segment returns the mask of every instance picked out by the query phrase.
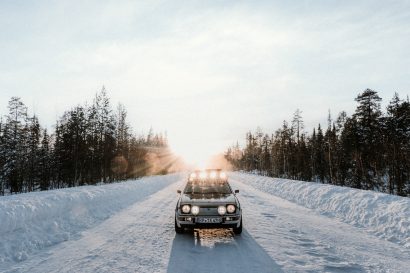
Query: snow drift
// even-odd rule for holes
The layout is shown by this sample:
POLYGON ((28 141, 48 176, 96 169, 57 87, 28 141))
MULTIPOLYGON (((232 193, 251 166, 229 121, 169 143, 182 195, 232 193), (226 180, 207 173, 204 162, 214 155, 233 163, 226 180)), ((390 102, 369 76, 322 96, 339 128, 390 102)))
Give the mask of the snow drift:
POLYGON ((0 198, 0 263, 25 260, 29 254, 48 246, 56 244, 76 236, 82 231, 98 224, 120 210, 154 193, 179 179, 181 175, 175 174, 164 176, 156 176, 124 182, 97 186, 86 186, 42 192, 36 192, 4 197, 0 198))
POLYGON ((267 193, 271 194, 314 210, 323 215, 337 218, 344 222, 361 228, 365 228, 374 235, 404 246, 410 248, 410 198, 396 196, 370 191, 361 190, 344 187, 316 183, 266 177, 251 174, 237 173, 231 173, 230 177, 267 193))

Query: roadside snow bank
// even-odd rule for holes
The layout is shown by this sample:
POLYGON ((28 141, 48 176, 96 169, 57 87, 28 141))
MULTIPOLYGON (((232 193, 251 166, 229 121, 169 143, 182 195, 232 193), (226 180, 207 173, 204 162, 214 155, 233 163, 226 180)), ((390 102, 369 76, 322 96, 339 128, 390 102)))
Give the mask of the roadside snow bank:
POLYGON ((346 223, 366 229, 377 236, 404 246, 410 249, 410 199, 405 197, 401 197, 380 193, 330 185, 316 183, 274 178, 236 172, 230 174, 230 178, 252 186, 257 189, 309 208, 329 217, 335 217, 346 223))
POLYGON ((180 179, 179 173, 174 175, 148 177, 136 180, 97 186, 86 186, 64 189, 7 196, 0 198, 0 264, 25 260, 31 254, 41 249, 67 240, 74 236, 79 236, 79 232, 94 226, 106 219, 118 211, 158 191, 168 185, 180 179))

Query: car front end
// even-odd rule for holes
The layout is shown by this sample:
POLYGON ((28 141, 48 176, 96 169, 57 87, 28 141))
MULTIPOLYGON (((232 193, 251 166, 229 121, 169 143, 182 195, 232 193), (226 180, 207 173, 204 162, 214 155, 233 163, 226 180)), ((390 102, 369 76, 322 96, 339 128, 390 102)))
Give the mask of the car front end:
POLYGON ((232 228, 235 234, 240 234, 242 231, 242 212, 239 200, 235 195, 240 191, 233 191, 228 183, 226 173, 212 170, 207 172, 199 172, 191 174, 187 184, 183 192, 178 190, 180 196, 175 209, 175 229, 177 233, 181 233, 186 229, 192 229, 199 228, 203 229, 210 228, 232 228))
POLYGON ((182 228, 239 228, 241 221, 241 210, 239 206, 231 203, 219 204, 195 202, 180 202, 176 209, 176 217, 177 225, 182 228))

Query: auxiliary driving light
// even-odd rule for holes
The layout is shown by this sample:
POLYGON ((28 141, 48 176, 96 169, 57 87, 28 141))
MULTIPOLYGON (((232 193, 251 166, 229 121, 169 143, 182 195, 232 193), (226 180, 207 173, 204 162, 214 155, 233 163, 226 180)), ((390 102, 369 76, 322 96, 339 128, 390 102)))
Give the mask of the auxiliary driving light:
POLYGON ((217 173, 214 171, 213 170, 210 174, 210 178, 213 179, 215 179, 217 177, 217 173))
POLYGON ((201 172, 199 175, 200 179, 206 179, 207 175, 207 173, 205 172, 201 172))
POLYGON ((190 212, 191 208, 189 205, 183 205, 182 208, 182 212, 186 214, 188 214, 190 212))
POLYGON ((191 179, 195 179, 197 176, 197 174, 195 173, 191 173, 190 176, 191 179))
POLYGON ((227 208, 227 212, 230 213, 234 213, 236 208, 235 207, 234 205, 228 205, 227 208))
POLYGON ((224 206, 219 206, 218 208, 218 212, 220 215, 224 215, 226 212, 226 207, 224 206))
POLYGON ((192 206, 192 207, 191 211, 193 215, 198 215, 199 213, 199 207, 197 206, 192 206))
POLYGON ((220 179, 226 179, 227 177, 226 173, 225 172, 221 172, 220 175, 220 179))

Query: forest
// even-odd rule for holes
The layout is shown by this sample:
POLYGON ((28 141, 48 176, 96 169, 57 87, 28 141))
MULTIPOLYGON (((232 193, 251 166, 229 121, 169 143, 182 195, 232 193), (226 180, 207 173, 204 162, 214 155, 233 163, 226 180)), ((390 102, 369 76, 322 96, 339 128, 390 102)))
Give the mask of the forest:
POLYGON ((145 135, 139 135, 135 134, 127 121, 127 111, 121 103, 113 110, 104 86, 101 91, 97 93, 91 105, 78 105, 67 111, 57 120, 51 133, 40 124, 37 115, 28 115, 28 109, 20 98, 12 97, 8 103, 8 114, 0 118, 0 195, 10 194, 102 183, 107 183, 154 174, 164 174, 168 172, 173 164, 177 160, 169 151, 166 133, 154 133, 152 129, 145 135))
POLYGON ((334 121, 329 110, 327 127, 323 128, 320 124, 310 133, 305 132, 302 113, 299 109, 295 111, 291 122, 283 121, 283 126, 271 134, 263 133, 261 129, 247 133, 245 145, 241 147, 238 143, 229 147, 225 153, 225 157, 233 166, 235 170, 254 172, 268 176, 325 183, 336 185, 383 192, 403 196, 410 196, 410 107, 409 98, 402 100, 396 92, 384 113, 381 108, 381 99, 376 91, 367 88, 355 98, 357 106, 353 114, 349 116, 343 110, 334 121))

